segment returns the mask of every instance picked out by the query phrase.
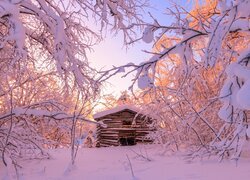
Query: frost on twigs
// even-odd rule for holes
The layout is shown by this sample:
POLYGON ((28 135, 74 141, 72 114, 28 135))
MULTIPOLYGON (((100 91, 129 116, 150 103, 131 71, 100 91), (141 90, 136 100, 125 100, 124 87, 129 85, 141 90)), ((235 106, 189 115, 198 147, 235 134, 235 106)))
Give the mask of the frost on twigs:
MULTIPOLYGON (((91 105, 99 94, 101 81, 97 78, 98 74, 97 71, 90 67, 86 53, 89 50, 102 39, 102 34, 95 29, 89 26, 90 21, 94 19, 103 32, 104 29, 112 29, 115 33, 122 32, 124 36, 125 43, 132 40, 136 36, 135 29, 143 23, 139 16, 140 9, 144 7, 144 2, 131 0, 118 1, 108 0, 86 1, 80 0, 72 1, 40 0, 2 0, 0 3, 0 58, 0 129, 1 134, 0 143, 0 154, 4 157, 11 157, 12 160, 18 160, 28 158, 39 158, 48 157, 43 149, 63 146, 68 146, 72 142, 72 152, 75 146, 74 139, 81 132, 76 125, 83 122, 90 122, 85 119, 90 113, 92 109, 91 105)), ((125 72, 122 67, 115 72, 125 72)))
MULTIPOLYGON (((250 138, 249 133, 249 123, 247 119, 248 112, 246 111, 250 110, 250 79, 249 58, 249 47, 241 55, 236 62, 233 62, 226 68, 227 78, 222 88, 220 93, 221 101, 223 105, 219 111, 218 116, 222 119, 227 123, 233 124, 235 129, 233 131, 233 136, 229 138, 227 137, 225 141, 228 145, 224 149, 234 148, 234 153, 233 158, 237 160, 240 156, 243 150, 246 139, 250 138)), ((218 147, 221 148, 223 147, 218 147)))
POLYGON ((139 67, 136 72, 137 72, 135 80, 137 81, 137 83, 138 87, 142 90, 150 89, 154 87, 154 83, 155 69, 155 60, 158 58, 154 56, 147 61, 143 62, 137 66, 139 67))
POLYGON ((171 25, 161 23, 151 24, 147 25, 142 36, 142 41, 149 43, 156 39, 150 60, 135 67, 137 74, 138 87, 145 91, 149 87, 154 84, 154 93, 148 95, 151 112, 156 113, 160 115, 158 134, 157 140, 163 143, 175 145, 177 150, 182 145, 194 145, 198 146, 199 152, 202 148, 208 154, 218 153, 222 157, 226 156, 228 152, 233 152, 235 157, 239 156, 245 141, 250 139, 247 132, 249 125, 250 95, 249 90, 250 86, 249 39, 249 1, 242 0, 234 1, 219 1, 201 1, 195 5, 191 11, 177 4, 172 7, 167 9, 167 13, 172 15, 175 20, 171 25), (188 142, 183 141, 182 133, 188 136, 188 142))
POLYGON ((231 117, 233 113, 232 107, 236 110, 244 111, 245 110, 250 110, 250 94, 249 90, 250 86, 250 70, 248 66, 244 66, 242 62, 246 62, 248 63, 249 54, 245 54, 247 55, 242 60, 240 57, 238 62, 234 62, 228 66, 226 70, 227 74, 227 79, 222 88, 220 94, 221 100, 224 104, 222 108, 221 109, 219 114, 221 118, 228 122, 228 118, 235 119, 231 117))
POLYGON ((15 46, 15 53, 16 57, 14 58, 12 63, 14 64, 17 59, 24 58, 24 60, 27 56, 27 52, 25 50, 25 45, 24 47, 25 39, 25 30, 22 23, 20 16, 19 7, 20 9, 19 5, 12 4, 12 2, 8 1, 1 1, 0 4, 0 18, 4 25, 6 22, 6 28, 8 28, 7 33, 6 31, 5 37, 3 33, 0 38, 0 49, 3 49, 9 43, 14 42, 15 46))
POLYGON ((250 91, 249 93, 250 85, 250 80, 246 81, 237 94, 237 98, 236 96, 238 102, 240 102, 240 107, 243 109, 250 110, 250 91))
POLYGON ((41 61, 46 61, 43 66, 50 70, 56 70, 63 83, 67 86, 72 86, 72 84, 84 91, 86 87, 94 93, 96 89, 94 81, 95 77, 94 71, 89 66, 86 55, 86 52, 101 39, 96 31, 85 25, 91 15, 95 19, 102 29, 106 27, 111 27, 115 32, 122 31, 124 36, 124 41, 132 41, 136 35, 133 29, 137 27, 131 24, 138 24, 142 22, 138 14, 139 10, 144 7, 144 3, 132 0, 120 1, 101 0, 90 2, 77 1, 73 2, 36 0, 34 1, 25 0, 21 1, 6 1, 0 1, 0 14, 1 22, 6 33, 0 36, 0 48, 7 48, 10 43, 13 46, 16 54, 11 64, 15 64, 16 59, 20 58, 24 59, 28 57, 28 62, 40 60, 41 61), (36 46, 36 52, 34 49, 36 46))
POLYGON ((140 29, 140 25, 143 21, 140 15, 141 11, 144 7, 148 6, 147 4, 147 0, 138 1, 136 0, 114 0, 116 1, 108 0, 97 0, 94 6, 96 20, 99 21, 101 20, 101 30, 111 27, 113 31, 118 32, 118 31, 122 32, 122 33, 124 37, 124 44, 128 44, 132 42, 136 39, 137 33, 133 30, 137 29, 138 30, 140 29))

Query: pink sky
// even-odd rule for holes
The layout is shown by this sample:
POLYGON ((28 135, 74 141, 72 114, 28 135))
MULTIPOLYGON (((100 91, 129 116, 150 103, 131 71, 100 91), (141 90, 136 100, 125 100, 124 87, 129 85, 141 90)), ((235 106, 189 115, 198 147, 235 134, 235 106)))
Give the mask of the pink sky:
MULTIPOLYGON (((123 45, 123 38, 120 34, 116 36, 108 34, 104 41, 95 47, 93 52, 89 54, 89 59, 92 66, 98 69, 102 68, 107 69, 111 68, 112 65, 119 66, 126 64, 130 62, 137 64, 148 59, 151 56, 141 51, 146 50, 150 51, 152 48, 152 44, 148 44, 141 42, 135 44, 135 45, 131 46, 127 50, 123 45)), ((121 78, 121 74, 117 76, 113 77, 108 81, 113 85, 111 86, 107 86, 107 89, 102 93, 111 93, 117 96, 121 93, 120 92, 128 89, 131 84, 131 80, 133 76, 131 75, 126 78, 121 78)), ((158 21, 161 23, 167 24, 171 21, 167 16, 163 16, 162 13, 167 6, 169 6, 166 0, 150 0, 151 4, 156 8, 149 9, 153 16, 157 17, 158 21)), ((181 0, 176 0, 175 2, 183 5, 187 3, 187 1, 181 0)), ((153 20, 145 15, 148 22, 152 22, 153 20)))
MULTIPOLYGON (((107 39, 94 48, 94 52, 89 55, 89 58, 92 66, 98 69, 102 69, 100 68, 107 69, 112 68, 113 64, 115 66, 119 66, 132 62, 136 64, 148 59, 150 57, 149 54, 142 52, 142 49, 151 49, 151 45, 146 45, 142 43, 139 43, 130 47, 130 48, 126 50, 126 49, 123 45, 122 37, 120 36, 115 37, 109 36, 108 35, 107 39)), ((108 81, 114 85, 107 87, 106 93, 111 93, 115 95, 119 95, 119 92, 127 89, 131 84, 131 79, 133 76, 131 75, 126 78, 121 78, 122 74, 113 77, 108 81)))

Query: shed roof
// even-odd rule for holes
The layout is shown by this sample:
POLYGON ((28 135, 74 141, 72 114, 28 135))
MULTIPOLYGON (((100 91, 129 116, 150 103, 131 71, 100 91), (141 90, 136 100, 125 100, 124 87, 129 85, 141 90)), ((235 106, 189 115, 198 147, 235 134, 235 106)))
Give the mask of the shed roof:
POLYGON ((112 114, 123 111, 124 110, 128 110, 132 111, 136 113, 139 113, 141 110, 138 108, 132 105, 122 105, 118 106, 114 108, 99 112, 93 115, 94 119, 97 119, 103 117, 107 115, 112 114))

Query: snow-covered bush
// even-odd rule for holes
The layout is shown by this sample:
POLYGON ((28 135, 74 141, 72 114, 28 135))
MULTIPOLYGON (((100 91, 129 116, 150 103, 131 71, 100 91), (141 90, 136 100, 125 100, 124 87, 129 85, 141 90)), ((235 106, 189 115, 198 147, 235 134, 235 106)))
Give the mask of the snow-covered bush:
MULTIPOLYGON (((161 25, 156 19, 153 25, 155 34, 159 34, 156 38, 159 44, 160 49, 149 61, 144 63, 140 68, 162 66, 162 61, 169 66, 165 70, 161 70, 161 74, 166 75, 165 83, 163 87, 166 92, 164 97, 169 97, 163 101, 172 111, 179 120, 186 124, 189 129, 196 129, 195 133, 201 146, 205 148, 207 152, 218 152, 222 157, 229 151, 233 150, 235 158, 239 158, 244 142, 249 139, 248 133, 249 87, 249 46, 249 20, 250 14, 248 10, 250 6, 250 1, 240 0, 238 1, 207 1, 202 5, 197 4, 193 10, 189 11, 176 5, 176 11, 169 9, 169 13, 172 13, 176 20, 172 25, 168 26, 161 25), (171 40, 171 44, 166 44, 161 38, 171 40), (222 107, 220 109, 220 103, 222 103, 222 107)), ((152 77, 157 77, 157 71, 150 71, 152 77)), ((157 90, 161 84, 156 85, 156 80, 154 83, 157 90)), ((166 119, 167 123, 169 118, 174 118, 176 117, 171 116, 166 119)))
MULTIPOLYGON (((249 125, 248 121, 249 107, 249 51, 249 35, 250 1, 246 0, 229 1, 223 0, 207 0, 203 2, 199 1, 190 1, 195 4, 190 11, 190 6, 186 8, 174 3, 172 8, 167 8, 168 14, 173 16, 173 23, 169 25, 163 23, 152 16, 154 22, 147 25, 141 39, 147 43, 155 41, 155 48, 150 59, 138 65, 132 64, 127 64, 122 68, 132 68, 129 72, 137 71, 132 87, 138 81, 138 87, 144 91, 144 94, 153 90, 157 94, 156 99, 151 100, 155 107, 153 112, 165 115, 164 120, 169 123, 169 118, 174 118, 173 122, 179 121, 196 137, 196 141, 199 145, 198 151, 205 149, 208 153, 212 152, 219 153, 222 157, 229 151, 233 151, 235 157, 239 157, 244 141, 248 140, 249 125), (158 97, 159 92, 163 93, 158 97)), ((180 133, 186 133, 183 129, 180 133)))

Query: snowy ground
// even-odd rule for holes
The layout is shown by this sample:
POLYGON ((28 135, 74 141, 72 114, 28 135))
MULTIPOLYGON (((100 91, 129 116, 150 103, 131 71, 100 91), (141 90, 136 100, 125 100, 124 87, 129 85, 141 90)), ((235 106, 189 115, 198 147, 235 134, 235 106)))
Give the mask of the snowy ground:
MULTIPOLYGON (((220 180, 250 180, 250 159, 240 161, 236 167, 236 162, 230 161, 226 161, 219 163, 214 160, 210 160, 196 161, 191 163, 186 161, 180 156, 161 156, 159 149, 152 146, 146 146, 136 145, 138 146, 124 147, 96 148, 89 149, 87 148, 80 149, 79 152, 76 165, 70 172, 68 166, 70 154, 69 150, 65 149, 58 149, 51 152, 53 158, 49 160, 26 162, 23 166, 25 167, 20 174, 22 180, 32 180, 36 179, 55 180, 112 180, 127 180, 131 179, 144 180, 162 180, 220 180), (135 177, 132 179, 131 167, 129 161, 130 160, 135 177), (142 155, 149 158, 151 161, 146 160, 138 155, 142 155)), ((0 179, 11 179, 6 177, 7 171, 0 163, 0 179)))

